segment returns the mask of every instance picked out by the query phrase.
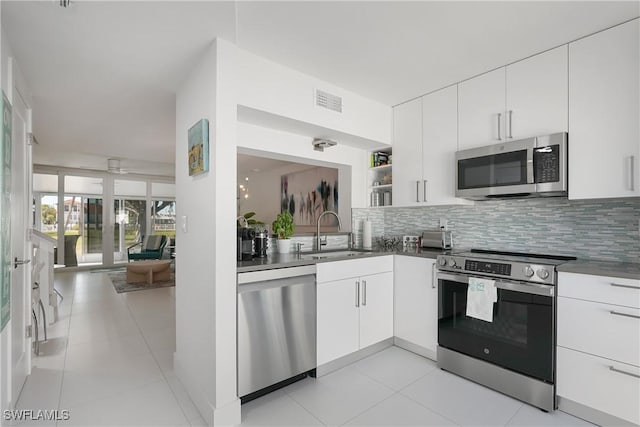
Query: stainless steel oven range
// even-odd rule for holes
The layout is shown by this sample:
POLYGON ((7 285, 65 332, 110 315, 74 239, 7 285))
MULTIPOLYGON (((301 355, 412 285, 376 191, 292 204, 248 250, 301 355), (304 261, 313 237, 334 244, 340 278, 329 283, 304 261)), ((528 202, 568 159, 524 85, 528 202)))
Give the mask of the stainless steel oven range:
POLYGON ((566 257, 477 250, 438 257, 438 343, 437 360, 440 368, 462 376, 550 412, 556 408, 555 378, 556 312, 556 266, 574 258, 566 257), (478 304, 476 291, 478 282, 493 297, 481 303, 485 305, 485 319, 475 314, 478 304))

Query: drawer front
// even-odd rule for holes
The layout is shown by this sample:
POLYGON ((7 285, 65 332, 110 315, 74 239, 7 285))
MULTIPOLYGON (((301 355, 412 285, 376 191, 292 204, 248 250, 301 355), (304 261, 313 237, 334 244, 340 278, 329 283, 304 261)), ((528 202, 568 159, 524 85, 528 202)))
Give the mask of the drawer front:
POLYGON ((557 395, 584 405, 640 425, 640 378, 634 376, 640 376, 640 368, 601 358, 565 348, 558 347, 557 356, 557 395))
POLYGON ((364 258, 344 260, 339 261, 318 263, 316 277, 317 282, 320 283, 375 274, 393 271, 393 255, 386 255, 384 256, 377 256, 364 258))
POLYGON ((559 297, 557 313, 557 341, 558 345, 637 366, 640 366, 640 309, 631 308, 580 300, 569 298, 559 297))
POLYGON ((640 308, 640 280, 615 278, 615 277, 596 276, 581 274, 560 272, 558 276, 558 295, 561 296, 630 307, 636 308, 640 308))

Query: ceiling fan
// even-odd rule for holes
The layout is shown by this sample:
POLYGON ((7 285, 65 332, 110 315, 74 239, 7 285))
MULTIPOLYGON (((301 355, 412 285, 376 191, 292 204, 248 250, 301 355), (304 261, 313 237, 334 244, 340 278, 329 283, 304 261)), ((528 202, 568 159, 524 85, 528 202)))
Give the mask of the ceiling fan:
POLYGON ((121 164, 121 160, 119 159, 110 158, 109 160, 108 158, 108 172, 114 174, 126 174, 129 172, 125 169, 122 169, 121 164))

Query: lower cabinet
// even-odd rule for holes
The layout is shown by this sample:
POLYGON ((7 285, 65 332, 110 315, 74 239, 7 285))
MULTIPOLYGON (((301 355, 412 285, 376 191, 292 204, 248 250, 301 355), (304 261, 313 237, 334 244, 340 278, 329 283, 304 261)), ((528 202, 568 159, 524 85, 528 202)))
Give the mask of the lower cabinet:
MULTIPOLYGON (((395 337, 420 348, 407 348, 435 360, 437 345, 437 330, 438 314, 437 310, 438 298, 437 282, 435 278, 435 259, 396 255, 394 262, 394 327, 395 337)), ((397 344, 402 346, 403 342, 398 340, 397 344)))
MULTIPOLYGON (((393 337, 393 279, 392 264, 388 260, 380 262, 376 265, 375 260, 366 270, 357 267, 366 267, 356 260, 318 264, 317 303, 317 365, 320 366, 374 344, 393 337), (321 270, 329 270, 334 274, 350 265, 342 264, 334 267, 330 264, 354 262, 352 270, 357 276, 335 280, 322 281, 332 274, 323 274, 321 270), (389 269, 389 271, 372 274, 363 274, 377 269, 389 269)), ((376 259, 371 257, 365 261, 376 259)))
POLYGON ((558 278, 557 335, 557 392, 561 409, 599 424, 619 423, 615 419, 621 419, 634 424, 640 424, 640 280, 560 272, 558 278), (586 413, 574 404, 595 410, 601 414, 594 415, 589 409, 586 413), (571 402, 567 406, 563 403, 565 399, 571 402), (609 422, 609 416, 616 417, 609 422))

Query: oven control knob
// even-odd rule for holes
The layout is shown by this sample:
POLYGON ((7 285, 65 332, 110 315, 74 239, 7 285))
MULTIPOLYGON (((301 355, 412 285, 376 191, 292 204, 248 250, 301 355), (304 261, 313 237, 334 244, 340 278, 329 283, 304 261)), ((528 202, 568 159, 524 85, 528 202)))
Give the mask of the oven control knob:
POLYGON ((441 266, 445 266, 446 264, 447 263, 445 258, 443 257, 442 257, 438 259, 438 264, 441 266))
POLYGON ((532 277, 534 275, 534 271, 530 266, 526 266, 524 269, 524 275, 527 277, 532 277))
POLYGON ((549 276, 549 271, 545 269, 540 269, 536 272, 539 277, 544 280, 545 278, 546 280, 549 276))
POLYGON ((452 267, 455 267, 456 266, 456 262, 455 259, 451 258, 449 261, 449 265, 452 267))

